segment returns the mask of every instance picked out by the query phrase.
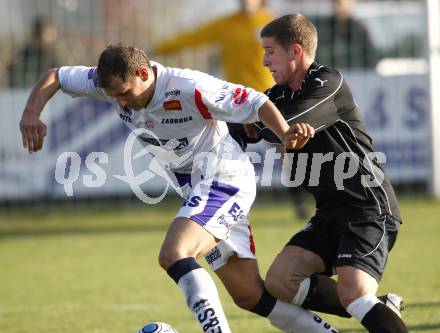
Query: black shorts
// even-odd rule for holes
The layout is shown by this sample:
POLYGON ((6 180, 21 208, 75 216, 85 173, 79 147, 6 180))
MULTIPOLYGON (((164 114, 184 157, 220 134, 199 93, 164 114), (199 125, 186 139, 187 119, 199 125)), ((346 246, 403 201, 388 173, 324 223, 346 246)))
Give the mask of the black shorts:
POLYGON ((378 281, 381 279, 387 262, 389 252, 392 248, 396 240, 400 224, 400 221, 387 214, 378 216, 368 216, 361 218, 357 218, 350 221, 339 221, 316 216, 312 218, 308 224, 300 231, 291 238, 287 245, 295 245, 315 253, 323 259, 326 267, 325 275, 334 275, 336 267, 348 265, 358 268, 366 272, 378 281))

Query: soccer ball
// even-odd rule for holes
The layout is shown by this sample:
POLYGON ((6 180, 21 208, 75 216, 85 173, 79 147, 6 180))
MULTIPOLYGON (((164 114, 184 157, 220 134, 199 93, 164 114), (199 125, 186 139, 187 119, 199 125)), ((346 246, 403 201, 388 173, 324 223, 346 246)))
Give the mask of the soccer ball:
POLYGON ((178 333, 178 331, 169 325, 165 323, 157 322, 152 322, 154 323, 149 323, 144 326, 137 331, 136 333, 178 333))

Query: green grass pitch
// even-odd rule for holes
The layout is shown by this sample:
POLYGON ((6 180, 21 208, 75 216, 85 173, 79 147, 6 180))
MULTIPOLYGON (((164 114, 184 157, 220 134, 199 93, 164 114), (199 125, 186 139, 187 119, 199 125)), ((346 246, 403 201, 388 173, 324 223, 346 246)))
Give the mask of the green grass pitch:
MULTIPOLYGON (((50 208, 42 212, 0 212, 0 333, 88 333, 133 332, 144 323, 151 321, 164 321, 174 326, 182 333, 194 333, 200 331, 185 304, 179 290, 157 264, 157 255, 167 227, 178 208, 178 202, 167 201, 155 206, 141 207, 137 205, 109 205, 92 209, 79 207, 59 209, 50 208)), ((407 308, 403 316, 411 332, 440 332, 440 202, 420 199, 403 199, 401 205, 404 221, 397 243, 391 254, 380 292, 391 291, 405 296, 407 308)), ((274 257, 292 233, 300 229, 304 223, 295 218, 290 204, 286 201, 277 203, 258 199, 250 213, 260 266, 263 276, 274 257)), ((216 278, 223 304, 233 332, 269 333, 278 331, 265 320, 236 307, 216 278)), ((364 332, 363 328, 352 319, 322 316, 343 332, 364 332)))

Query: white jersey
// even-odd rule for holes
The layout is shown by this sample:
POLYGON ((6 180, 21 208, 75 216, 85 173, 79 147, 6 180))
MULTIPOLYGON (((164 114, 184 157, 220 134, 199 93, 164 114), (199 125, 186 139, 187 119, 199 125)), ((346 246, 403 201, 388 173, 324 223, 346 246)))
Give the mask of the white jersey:
POLYGON ((155 92, 152 99, 146 107, 138 111, 120 107, 114 97, 107 96, 102 88, 98 87, 96 67, 77 66, 73 67, 61 67, 58 72, 58 77, 61 84, 62 90, 73 97, 88 96, 93 98, 112 102, 118 115, 130 129, 148 129, 139 138, 143 145, 160 147, 160 151, 165 151, 175 157, 171 162, 166 154, 156 153, 155 157, 163 160, 172 171, 180 173, 191 173, 193 161, 198 154, 213 151, 223 151, 221 146, 233 141, 230 136, 225 121, 236 123, 252 123, 258 121, 258 111, 268 97, 252 89, 218 79, 204 73, 187 69, 181 69, 164 67, 158 63, 152 62, 157 71, 155 92))
POLYGON ((63 91, 74 97, 85 96, 112 102, 120 118, 132 129, 148 130, 139 139, 162 163, 169 170, 174 172, 175 177, 170 179, 181 191, 186 200, 176 216, 193 220, 221 241, 206 255, 206 259, 213 270, 217 270, 228 262, 228 258, 235 254, 241 258, 255 259, 255 249, 247 216, 255 197, 256 190, 254 170, 247 156, 229 134, 225 121, 239 123, 252 123, 258 121, 258 111, 268 97, 252 89, 220 80, 203 73, 186 69, 166 68, 154 62, 157 72, 155 92, 152 99, 146 107, 138 111, 120 107, 115 98, 107 96, 103 90, 97 86, 96 67, 60 67, 58 75, 63 91), (169 156, 174 156, 174 160, 170 160, 169 156))

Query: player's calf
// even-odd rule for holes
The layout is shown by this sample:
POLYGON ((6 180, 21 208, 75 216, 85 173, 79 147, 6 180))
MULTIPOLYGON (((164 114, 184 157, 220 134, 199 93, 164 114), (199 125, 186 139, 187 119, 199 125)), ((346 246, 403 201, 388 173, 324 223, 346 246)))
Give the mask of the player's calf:
POLYGON ((358 298, 347 306, 347 312, 351 314, 355 318, 365 327, 372 333, 407 333, 408 331, 405 325, 399 316, 393 311, 379 300, 376 296, 367 294, 358 298))
POLYGON ((268 319, 276 327, 285 332, 306 333, 322 333, 337 332, 331 326, 312 313, 298 306, 280 301, 271 295, 263 286, 263 282, 259 274, 256 260, 251 259, 239 258, 235 254, 229 258, 226 265, 222 266, 215 271, 219 277, 236 304, 241 307, 268 319))
POLYGON ((285 277, 277 278, 272 275, 267 274, 265 282, 265 286, 268 291, 278 299, 287 302, 291 302, 292 300, 298 292, 301 280, 305 279, 298 277, 295 279, 285 277))
POLYGON ((295 297, 292 302, 295 304, 299 305, 306 309, 348 318, 351 317, 342 306, 339 300, 336 281, 324 275, 313 275, 305 279, 300 285, 298 294, 306 295, 303 297, 295 297))
POLYGON ((318 316, 296 305, 280 301, 276 299, 265 289, 259 301, 250 311, 269 319, 272 325, 285 332, 306 333, 338 333, 338 331, 329 324, 324 321, 318 316))
POLYGON ((221 305, 215 284, 208 272, 198 265, 194 258, 184 258, 177 261, 168 268, 167 273, 173 279, 184 294, 187 305, 202 328, 204 333, 211 329, 213 331, 231 333, 230 329, 221 305))
MULTIPOLYGON (((349 318, 351 316, 341 304, 337 292, 337 286, 336 281, 329 277, 322 275, 314 275, 304 280, 307 281, 300 284, 300 289, 305 289, 301 292, 306 294, 306 296, 302 303, 300 297, 296 297, 293 299, 298 301, 296 304, 301 306, 305 309, 339 316, 349 318)), ((387 295, 378 296, 378 299, 396 313, 400 318, 401 316, 400 312, 404 310, 404 302, 401 296, 393 294, 385 294, 387 295)))
MULTIPOLYGON (((280 254, 275 259, 267 273, 265 281, 265 286, 269 292, 277 298, 283 301, 296 304, 302 303, 306 296, 308 287, 306 285, 310 282, 306 279, 315 272, 317 265, 304 254, 306 251, 295 246, 286 246, 280 254)), ((315 255, 311 253, 309 254, 315 256, 315 255)))

